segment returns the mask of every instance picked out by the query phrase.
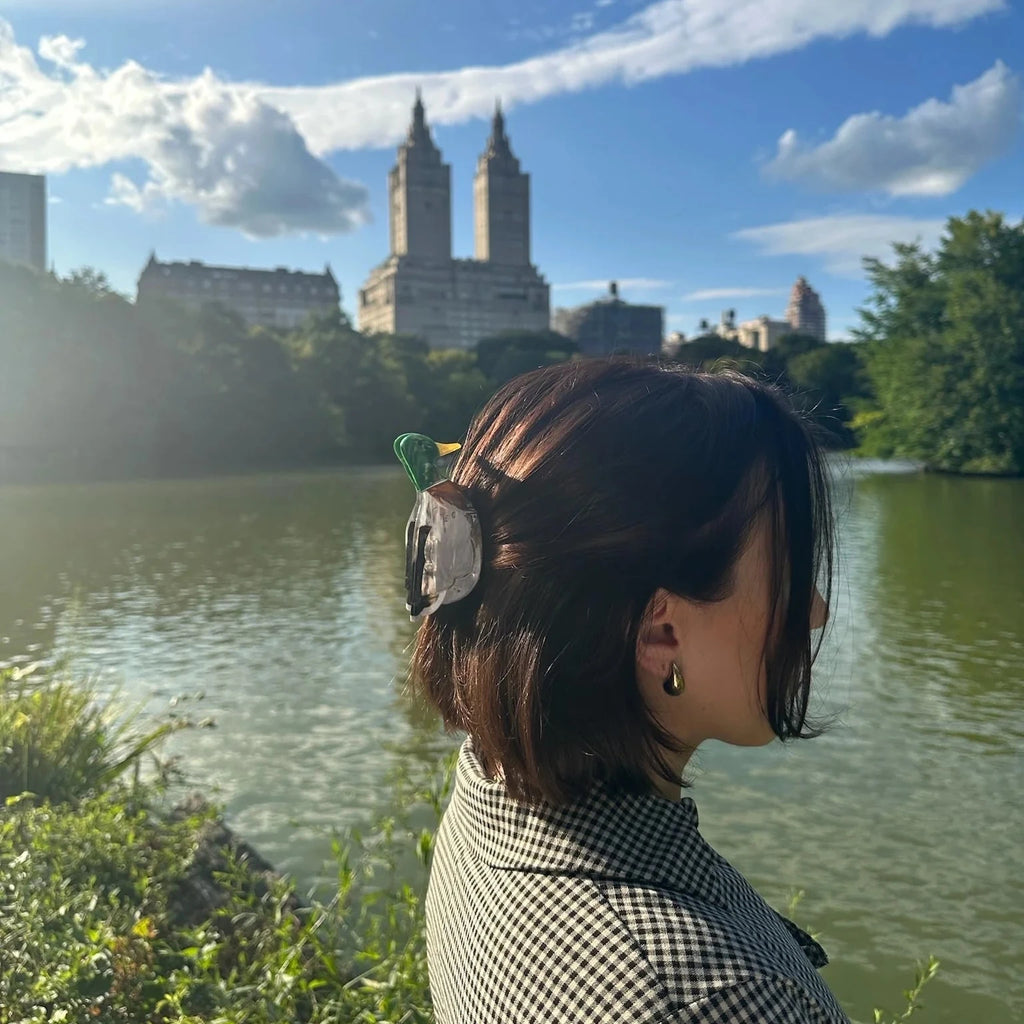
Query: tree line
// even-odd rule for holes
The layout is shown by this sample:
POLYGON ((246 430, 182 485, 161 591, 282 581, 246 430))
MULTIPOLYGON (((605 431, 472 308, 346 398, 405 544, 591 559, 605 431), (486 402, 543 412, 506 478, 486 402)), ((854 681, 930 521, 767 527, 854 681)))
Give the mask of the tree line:
POLYGON ((291 332, 248 326, 238 313, 213 304, 194 311, 168 299, 134 303, 111 289, 102 273, 83 269, 64 279, 0 263, 0 479, 98 479, 289 468, 391 459, 392 438, 405 430, 419 430, 441 438, 462 437, 473 413, 505 380, 532 367, 574 357, 574 343, 551 331, 485 340, 474 351, 430 350, 424 341, 412 337, 360 334, 340 309, 313 315, 291 332))
MULTIPOLYGON (((249 326, 236 313, 213 304, 195 312, 168 300, 134 303, 112 291, 103 275, 87 269, 64 278, 0 264, 0 479, 93 479, 273 469, 388 460, 393 436, 410 429, 449 439, 461 437, 473 414, 504 381, 531 368, 580 357, 573 341, 553 331, 508 333, 483 340, 472 350, 432 350, 419 338, 358 332, 342 310, 313 315, 291 332, 249 326)), ((855 343, 824 343, 802 335, 787 335, 768 353, 758 353, 714 334, 681 345, 672 358, 699 367, 725 362, 786 385, 833 445, 886 456, 907 455, 942 469, 1010 473, 1024 472, 1024 227, 1009 225, 998 214, 974 214, 950 221, 942 244, 934 254, 915 246, 896 246, 894 262, 865 261, 873 290, 855 343)))

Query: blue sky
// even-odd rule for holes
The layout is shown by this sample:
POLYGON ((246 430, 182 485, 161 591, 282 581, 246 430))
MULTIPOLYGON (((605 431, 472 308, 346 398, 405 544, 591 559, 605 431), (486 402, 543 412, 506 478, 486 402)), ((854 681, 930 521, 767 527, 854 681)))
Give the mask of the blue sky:
POLYGON ((793 279, 803 273, 823 296, 832 338, 845 337, 867 292, 858 262, 863 254, 885 255, 894 239, 936 241, 945 217, 975 208, 1000 209, 1016 220, 1023 213, 1024 141, 1020 76, 1024 62, 1024 14, 1017 0, 527 0, 514 4, 436 0, 6 0, 0 8, 0 168, 49 174, 50 255, 60 273, 85 264, 104 269, 117 287, 129 293, 151 249, 162 259, 318 269, 330 261, 349 310, 365 274, 387 254, 386 175, 407 124, 415 87, 421 86, 436 140, 452 166, 454 254, 472 253, 472 175, 496 97, 503 100, 514 150, 532 177, 534 261, 552 284, 555 306, 586 301, 618 278, 625 298, 665 305, 669 328, 692 333, 699 319, 733 307, 740 317, 782 314, 793 279))

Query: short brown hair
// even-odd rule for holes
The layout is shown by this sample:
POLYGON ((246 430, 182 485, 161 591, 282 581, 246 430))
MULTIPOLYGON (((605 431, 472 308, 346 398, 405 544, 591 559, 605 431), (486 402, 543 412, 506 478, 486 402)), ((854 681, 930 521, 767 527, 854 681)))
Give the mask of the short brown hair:
POLYGON ((413 663, 413 683, 440 711, 447 726, 468 732, 488 774, 501 770, 510 794, 523 801, 568 802, 599 782, 631 790, 649 789, 652 772, 673 778, 661 749, 679 746, 650 715, 636 683, 636 644, 651 598, 659 587, 696 602, 718 601, 730 593, 733 567, 758 516, 767 514, 772 542, 773 605, 766 643, 768 718, 780 739, 813 734, 806 721, 813 647, 808 624, 816 581, 828 601, 832 567, 832 532, 827 467, 811 431, 778 389, 733 372, 710 374, 621 358, 582 360, 530 372, 505 384, 474 419, 451 477, 468 492, 480 515, 484 544, 482 576, 471 595, 430 615, 418 632, 413 663))

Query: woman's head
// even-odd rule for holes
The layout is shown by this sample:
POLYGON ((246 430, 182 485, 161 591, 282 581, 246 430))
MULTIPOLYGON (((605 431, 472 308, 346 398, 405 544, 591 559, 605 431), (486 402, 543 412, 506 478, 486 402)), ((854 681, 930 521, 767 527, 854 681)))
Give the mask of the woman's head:
POLYGON ((510 381, 488 402, 471 426, 451 479, 466 489, 480 516, 484 545, 482 578, 468 597, 429 616, 417 638, 413 678, 451 726, 469 732, 486 770, 502 772, 511 793, 523 800, 567 801, 599 781, 636 789, 649 787, 651 778, 677 779, 680 757, 707 737, 746 744, 806 734, 816 582, 830 592, 832 532, 825 467, 808 429, 777 390, 734 373, 711 375, 618 359, 580 361, 539 370, 510 381), (676 662, 687 682, 682 696, 669 697, 660 686, 676 662))

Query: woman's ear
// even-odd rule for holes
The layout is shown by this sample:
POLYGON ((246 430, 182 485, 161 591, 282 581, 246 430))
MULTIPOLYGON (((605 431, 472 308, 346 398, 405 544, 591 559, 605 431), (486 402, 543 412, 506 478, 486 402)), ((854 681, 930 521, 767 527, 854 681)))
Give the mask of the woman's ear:
POLYGON ((664 678, 671 670, 671 665, 678 657, 680 644, 674 619, 679 599, 663 589, 658 589, 652 598, 637 641, 636 665, 638 673, 664 678))

